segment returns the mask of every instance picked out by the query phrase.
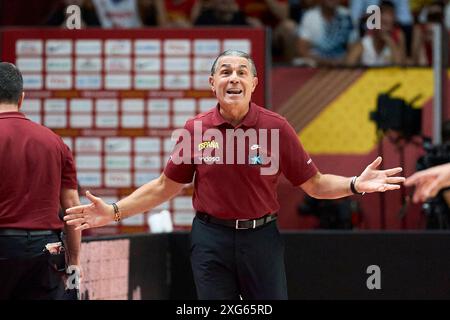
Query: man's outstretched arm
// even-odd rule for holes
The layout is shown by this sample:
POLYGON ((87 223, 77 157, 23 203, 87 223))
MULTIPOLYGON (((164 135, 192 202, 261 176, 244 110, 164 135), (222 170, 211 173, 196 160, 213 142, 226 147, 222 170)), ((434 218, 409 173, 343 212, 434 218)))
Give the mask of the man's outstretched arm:
MULTIPOLYGON (((173 197, 182 189, 184 185, 174 181, 162 174, 160 177, 151 181, 137 189, 130 195, 118 202, 117 205, 122 219, 148 210, 157 206, 173 197)), ((67 214, 64 218, 68 225, 75 225, 77 230, 103 226, 114 221, 114 207, 110 204, 106 204, 101 198, 93 196, 88 190, 85 194, 92 204, 73 207, 65 211, 67 214)))
MULTIPOLYGON (((79 265, 80 263, 81 232, 82 231, 76 230, 74 226, 67 225, 67 221, 64 226, 66 237, 67 248, 66 248, 68 259, 68 265, 79 265)), ((61 190, 60 199, 60 204, 62 209, 65 210, 71 207, 80 205, 79 197, 77 189, 67 189, 65 188, 61 190)))
POLYGON ((424 170, 415 173, 406 179, 405 184, 407 186, 415 186, 416 188, 414 194, 413 201, 415 202, 424 201, 429 198, 434 196, 443 188, 450 186, 450 163, 440 165, 424 170))
MULTIPOLYGON (((384 170, 376 170, 382 161, 382 157, 377 157, 377 159, 367 166, 363 172, 355 181, 354 187, 356 192, 363 193, 382 192, 390 190, 395 190, 401 187, 397 184, 404 182, 406 178, 402 177, 394 176, 402 171, 400 167, 384 170)), ((301 185, 301 188, 309 195, 315 198, 322 199, 336 199, 352 195, 353 193, 350 187, 352 178, 328 174, 318 173, 301 185)))

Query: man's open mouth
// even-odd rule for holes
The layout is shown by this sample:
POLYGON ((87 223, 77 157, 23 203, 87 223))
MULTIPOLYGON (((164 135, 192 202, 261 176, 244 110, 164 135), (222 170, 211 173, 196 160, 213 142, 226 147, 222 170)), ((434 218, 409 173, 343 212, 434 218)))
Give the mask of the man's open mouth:
POLYGON ((240 89, 229 89, 225 92, 227 92, 227 94, 241 94, 242 92, 242 90, 240 89))

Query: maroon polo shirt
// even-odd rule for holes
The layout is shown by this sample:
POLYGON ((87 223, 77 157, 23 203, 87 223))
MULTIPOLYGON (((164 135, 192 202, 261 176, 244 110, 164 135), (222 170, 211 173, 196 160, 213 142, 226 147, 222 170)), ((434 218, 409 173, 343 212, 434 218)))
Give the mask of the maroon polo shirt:
POLYGON ((76 173, 73 158, 69 149, 58 135, 47 128, 28 120, 21 112, 6 112, 0 114, 0 228, 41 229, 47 230, 61 229, 63 224, 58 217, 60 205, 60 192, 61 188, 77 189, 76 173))
POLYGON ((237 127, 233 127, 221 116, 218 106, 187 121, 184 128, 185 134, 181 134, 164 171, 167 177, 179 183, 190 183, 194 177, 193 205, 195 210, 208 213, 219 218, 230 219, 254 219, 279 210, 279 204, 277 200, 277 185, 281 172, 295 187, 300 185, 315 175, 318 171, 311 159, 303 148, 295 131, 284 117, 251 103, 248 113, 237 127), (185 161, 180 164, 181 157, 185 161), (242 138, 236 138, 240 133, 242 138))

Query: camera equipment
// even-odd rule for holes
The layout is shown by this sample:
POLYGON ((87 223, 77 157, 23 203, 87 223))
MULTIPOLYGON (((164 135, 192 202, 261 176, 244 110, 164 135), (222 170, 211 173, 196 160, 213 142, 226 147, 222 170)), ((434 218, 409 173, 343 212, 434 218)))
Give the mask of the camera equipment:
POLYGON ((360 217, 358 203, 349 199, 337 200, 331 200, 315 199, 305 194, 304 202, 298 206, 298 213, 301 215, 311 215, 316 216, 319 220, 319 229, 352 229, 357 224, 359 224, 360 217))
MULTIPOLYGON (((449 223, 450 211, 449 206, 443 194, 449 189, 445 189, 440 191, 436 197, 428 200, 423 204, 422 209, 426 219, 426 229, 449 229, 449 223)), ((426 154, 417 160, 416 168, 418 171, 450 162, 450 142, 439 145, 433 145, 428 137, 424 142, 423 147, 426 152, 426 154)))
POLYGON ((425 155, 420 158, 417 162, 416 167, 417 170, 423 170, 431 167, 450 162, 450 142, 447 142, 440 145, 433 145, 429 138, 424 138, 423 147, 426 153, 425 155))
POLYGON ((426 201, 422 206, 422 210, 426 218, 426 229, 449 229, 449 209, 448 205, 443 196, 443 191, 440 191, 437 196, 431 199, 426 201))
POLYGON ((416 135, 420 135, 421 131, 421 117, 422 113, 421 109, 412 108, 413 103, 419 99, 421 95, 416 96, 409 103, 400 98, 392 98, 390 95, 402 85, 397 83, 385 93, 378 94, 377 103, 377 110, 370 113, 370 119, 376 123, 377 129, 383 131, 392 130, 400 133, 402 137, 408 139, 416 135))
MULTIPOLYGON (((421 135, 422 110, 417 108, 413 108, 413 104, 421 97, 420 93, 409 102, 399 98, 393 98, 392 95, 402 84, 397 83, 385 92, 378 94, 376 110, 369 113, 370 120, 374 121, 376 125, 378 139, 378 154, 383 156, 383 134, 396 146, 400 156, 400 166, 404 168, 405 158, 404 150, 406 143, 411 143, 416 144, 413 137, 421 135)), ((380 203, 380 226, 384 230, 386 221, 385 217, 386 213, 385 208, 385 198, 384 193, 380 193, 379 197, 380 203)), ((402 220, 403 228, 406 228, 406 220, 404 218, 406 210, 406 200, 405 189, 401 186, 402 202, 402 206, 399 212, 398 217, 402 220)))

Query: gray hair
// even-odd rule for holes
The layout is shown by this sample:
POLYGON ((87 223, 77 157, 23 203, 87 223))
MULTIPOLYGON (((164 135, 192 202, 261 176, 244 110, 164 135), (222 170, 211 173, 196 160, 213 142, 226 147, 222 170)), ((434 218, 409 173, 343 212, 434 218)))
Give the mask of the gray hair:
POLYGON ((223 52, 222 52, 215 60, 212 65, 211 70, 211 76, 213 76, 217 70, 217 64, 219 59, 224 56, 234 56, 241 57, 245 58, 249 62, 252 74, 256 77, 257 73, 254 61, 253 60, 249 54, 242 51, 236 50, 227 50, 223 52))

